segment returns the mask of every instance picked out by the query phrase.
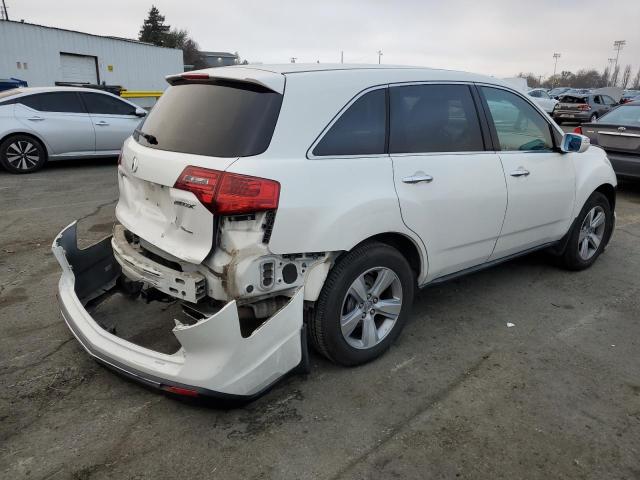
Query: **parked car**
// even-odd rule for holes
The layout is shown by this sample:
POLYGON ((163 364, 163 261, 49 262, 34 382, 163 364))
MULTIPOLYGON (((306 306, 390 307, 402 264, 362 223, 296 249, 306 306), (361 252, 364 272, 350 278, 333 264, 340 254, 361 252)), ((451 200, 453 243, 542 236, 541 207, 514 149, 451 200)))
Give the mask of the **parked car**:
POLYGON ((640 100, 640 90, 625 90, 621 98, 620 103, 620 104, 624 104, 630 102, 638 100, 640 100))
POLYGON ((557 87, 548 91, 549 96, 552 98, 557 99, 563 94, 572 89, 569 87, 557 87))
POLYGON ((624 104, 601 117, 597 122, 584 124, 576 129, 578 133, 583 133, 590 138, 592 144, 598 145, 605 150, 614 170, 619 177, 635 179, 640 179, 640 100, 624 104))
POLYGON ((551 98, 551 96, 547 93, 545 89, 539 88, 531 89, 527 94, 535 99, 533 100, 538 103, 546 113, 551 114, 555 106, 559 102, 555 99, 551 98))
POLYGON ((0 93, 0 165, 12 173, 30 173, 42 168, 47 161, 75 158, 117 156, 125 139, 130 136, 147 112, 134 104, 109 93, 82 88, 60 87, 33 87, 8 90, 0 93))
POLYGON ((587 137, 563 132, 531 98, 494 78, 445 70, 373 66, 357 67, 292 64, 283 66, 223 67, 168 76, 170 85, 133 137, 126 140, 118 166, 119 197, 113 236, 81 251, 77 246, 75 222, 61 232, 52 245, 63 271, 58 292, 64 319, 84 348, 99 361, 136 380, 180 395, 246 398, 259 394, 288 372, 308 368, 307 340, 326 358, 343 365, 358 365, 375 359, 391 346, 408 320, 415 289, 451 279, 539 249, 550 249, 569 270, 589 268, 604 250, 613 229, 616 177, 602 149, 590 148, 587 137), (169 317, 178 346, 171 355, 140 345, 141 335, 130 337, 109 329, 115 320, 97 306, 118 293, 140 299, 126 301, 126 308, 137 308, 139 322, 159 322, 153 338, 163 330, 160 309, 146 315, 154 298, 170 300, 183 312, 169 317))
POLYGON ((556 122, 560 124, 566 121, 580 122, 587 121, 593 122, 606 113, 617 106, 617 102, 608 95, 596 94, 572 94, 561 96, 553 112, 553 117, 556 122))

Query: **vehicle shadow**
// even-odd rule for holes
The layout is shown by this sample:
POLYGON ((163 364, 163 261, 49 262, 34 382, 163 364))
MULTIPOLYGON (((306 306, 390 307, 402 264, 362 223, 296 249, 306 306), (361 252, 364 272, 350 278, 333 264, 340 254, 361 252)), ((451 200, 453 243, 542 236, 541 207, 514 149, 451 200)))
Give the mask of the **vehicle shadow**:
POLYGON ((46 164, 42 169, 32 173, 22 174, 13 174, 0 167, 0 177, 5 176, 5 177, 14 176, 18 177, 24 175, 29 176, 46 175, 47 173, 84 168, 93 168, 109 166, 115 167, 117 164, 117 157, 100 157, 102 158, 82 159, 59 160, 47 162, 46 164))

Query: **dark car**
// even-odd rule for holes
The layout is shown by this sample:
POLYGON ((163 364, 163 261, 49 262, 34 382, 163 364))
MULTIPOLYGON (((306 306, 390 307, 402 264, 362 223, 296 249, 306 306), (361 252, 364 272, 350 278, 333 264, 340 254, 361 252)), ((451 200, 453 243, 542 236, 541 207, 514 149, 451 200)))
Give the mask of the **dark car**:
POLYGON ((557 99, 563 94, 564 94, 570 90, 572 89, 569 87, 557 87, 548 91, 548 93, 552 98, 557 99))
POLYGON ((589 137, 592 144, 598 145, 604 149, 618 177, 625 177, 640 180, 640 101, 634 101, 620 106, 605 115, 594 123, 588 123, 576 128, 576 133, 580 133, 589 137))
POLYGON ((552 115, 555 121, 560 124, 564 121, 576 121, 583 122, 588 121, 593 122, 619 104, 611 97, 605 94, 589 94, 571 94, 561 96, 558 103, 555 108, 552 115))

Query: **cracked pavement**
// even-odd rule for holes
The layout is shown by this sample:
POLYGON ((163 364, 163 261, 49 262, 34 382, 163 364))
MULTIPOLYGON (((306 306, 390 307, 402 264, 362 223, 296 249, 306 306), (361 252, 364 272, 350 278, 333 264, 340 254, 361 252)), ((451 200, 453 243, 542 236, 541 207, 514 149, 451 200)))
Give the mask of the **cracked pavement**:
POLYGON ((31 479, 177 478, 188 477, 232 479, 471 478, 639 478, 640 466, 640 185, 623 185, 619 192, 617 229, 608 250, 589 271, 574 273, 558 269, 542 254, 531 255, 479 273, 423 290, 417 295, 412 318, 396 345, 380 360, 356 369, 338 368, 312 353, 310 375, 287 378, 262 398, 242 408, 230 409, 173 399, 119 377, 90 360, 61 320, 54 295, 60 270, 49 249, 54 236, 74 219, 85 218, 78 228, 81 246, 95 242, 111 231, 117 194, 115 160, 57 163, 33 175, 9 175, 0 171, 1 236, 0 252, 0 478, 31 479))

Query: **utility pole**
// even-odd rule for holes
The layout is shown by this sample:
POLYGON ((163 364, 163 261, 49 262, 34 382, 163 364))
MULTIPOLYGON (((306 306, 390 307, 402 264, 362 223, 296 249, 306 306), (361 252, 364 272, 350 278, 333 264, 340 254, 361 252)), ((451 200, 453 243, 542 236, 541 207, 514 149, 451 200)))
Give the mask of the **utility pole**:
POLYGON ((344 51, 341 51, 341 59, 340 63, 343 64, 344 62, 344 51))
POLYGON ((556 81, 556 72, 558 59, 562 56, 561 55, 560 53, 554 53, 553 55, 554 61, 555 59, 554 66, 553 81, 555 87, 556 81))
POLYGON ((377 55, 378 53, 378 64, 381 64, 381 58, 383 54, 382 50, 378 50, 377 55))
POLYGON ((9 19, 8 11, 6 5, 5 0, 2 0, 2 4, 3 10, 4 15, 2 16, 5 18, 3 19, 8 21, 9 19))
POLYGON ((620 51, 624 46, 626 44, 626 40, 616 40, 618 41, 614 41, 614 49, 617 53, 616 54, 614 70, 617 68, 618 64, 619 55, 620 51))
POLYGON ((296 63, 297 57, 290 57, 290 63, 296 63))

